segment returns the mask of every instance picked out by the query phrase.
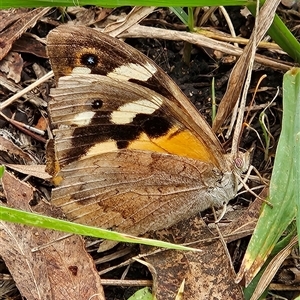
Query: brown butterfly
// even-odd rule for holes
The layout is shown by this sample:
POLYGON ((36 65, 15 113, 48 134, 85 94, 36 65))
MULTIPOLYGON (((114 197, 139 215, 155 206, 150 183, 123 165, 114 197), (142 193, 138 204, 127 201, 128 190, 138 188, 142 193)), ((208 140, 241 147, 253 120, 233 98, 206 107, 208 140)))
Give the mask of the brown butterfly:
POLYGON ((135 235, 139 235, 151 230, 166 228, 211 206, 222 206, 235 196, 237 191, 237 178, 233 159, 228 158, 210 127, 174 82, 150 59, 125 43, 93 29, 80 26, 62 25, 50 32, 47 41, 48 53, 58 86, 51 90, 52 101, 49 106, 50 115, 55 129, 54 149, 57 161, 52 157, 48 162, 56 172, 54 180, 57 185, 52 192, 52 203, 62 209, 69 220, 135 235))

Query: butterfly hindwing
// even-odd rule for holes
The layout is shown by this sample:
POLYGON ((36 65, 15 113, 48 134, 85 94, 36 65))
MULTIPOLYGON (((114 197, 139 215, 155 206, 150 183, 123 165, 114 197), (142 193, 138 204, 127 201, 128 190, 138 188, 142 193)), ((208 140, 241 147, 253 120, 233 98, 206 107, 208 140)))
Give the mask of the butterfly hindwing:
POLYGON ((202 162, 181 157, 164 154, 127 150, 100 154, 69 164, 59 173, 63 178, 62 184, 53 190, 52 201, 55 205, 61 207, 70 220, 85 224, 113 229, 132 234, 141 234, 150 230, 156 230, 169 227, 173 224, 213 205, 218 206, 222 205, 224 199, 233 197, 235 192, 231 174, 223 174, 213 167, 202 162))

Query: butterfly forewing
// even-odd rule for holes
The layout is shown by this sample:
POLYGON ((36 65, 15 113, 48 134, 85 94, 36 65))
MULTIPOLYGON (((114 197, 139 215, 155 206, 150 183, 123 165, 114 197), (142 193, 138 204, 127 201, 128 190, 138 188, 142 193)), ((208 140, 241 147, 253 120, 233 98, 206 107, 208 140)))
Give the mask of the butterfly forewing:
POLYGON ((224 152, 217 139, 212 132, 210 127, 170 77, 165 74, 165 72, 146 56, 132 47, 116 39, 87 27, 63 25, 55 29, 49 33, 48 38, 47 50, 50 58, 56 79, 68 75, 76 73, 81 74, 87 70, 91 74, 97 74, 102 75, 123 81, 133 82, 142 87, 143 86, 161 95, 173 103, 173 110, 169 113, 180 120, 201 142, 206 148, 210 149, 215 160, 220 168, 225 168, 226 164, 222 156, 224 152), (67 47, 64 45, 72 45, 72 47, 67 47))

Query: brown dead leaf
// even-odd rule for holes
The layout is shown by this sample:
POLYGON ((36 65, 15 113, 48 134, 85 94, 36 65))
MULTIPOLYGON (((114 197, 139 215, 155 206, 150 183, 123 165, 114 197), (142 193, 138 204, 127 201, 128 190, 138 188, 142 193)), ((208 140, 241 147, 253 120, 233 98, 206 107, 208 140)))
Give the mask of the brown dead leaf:
POLYGON ((24 162, 24 164, 31 164, 34 162, 33 158, 29 156, 29 155, 16 145, 12 142, 2 136, 0 136, 0 163, 3 163, 11 161, 14 162, 16 159, 20 162, 24 162), (15 160, 10 159, 12 156, 15 160))
POLYGON ((44 180, 48 180, 52 178, 45 170, 46 166, 44 165, 27 165, 9 164, 4 165, 9 168, 24 174, 36 177, 44 180))
POLYGON ((5 27, 1 24, 2 29, 0 35, 0 60, 2 60, 7 54, 11 48, 14 41, 18 39, 27 29, 33 27, 37 21, 39 19, 47 13, 51 8, 38 8, 30 11, 24 10, 18 10, 13 13, 2 14, 2 21, 9 24, 11 26, 5 27), (14 22, 4 20, 7 18, 11 18, 12 15, 14 15, 14 22))
POLYGON ((31 9, 25 8, 18 8, 20 9, 4 10, 0 10, 0 32, 4 31, 3 30, 11 25, 19 19, 26 15, 29 11, 31 9))
MULTIPOLYGON (((26 299, 54 299, 63 300, 68 299, 72 300, 77 299, 104 299, 103 289, 100 282, 100 278, 96 271, 94 264, 91 258, 85 250, 83 238, 76 236, 71 236, 66 238, 66 234, 60 232, 5 222, 0 222, 0 253, 14 279, 19 290, 26 299), (37 248, 38 250, 32 251, 37 248)), ((12 207, 28 211, 32 210, 29 203, 33 197, 33 189, 25 183, 20 181, 6 171, 2 181, 8 205, 12 207)), ((51 215, 52 208, 41 201, 38 207, 39 211, 43 211, 44 214, 51 215)))
MULTIPOLYGON (((155 271, 153 288, 156 294, 157 299, 174 300, 179 290, 181 283, 185 278, 184 297, 185 300, 203 299, 243 299, 242 289, 234 282, 235 275, 232 270, 222 244, 219 239, 208 242, 197 242, 191 246, 202 250, 202 253, 173 251, 173 250, 162 251, 156 254, 147 256, 146 261, 152 265, 155 271)), ((168 230, 157 232, 151 237, 175 243, 186 243, 196 241, 204 241, 214 237, 200 217, 195 217, 177 224, 168 230)), ((146 247, 142 247, 145 252, 146 247)))
POLYGON ((298 243, 298 237, 296 236, 291 239, 291 240, 287 246, 286 246, 278 253, 272 259, 267 265, 262 274, 250 299, 250 300, 254 300, 261 299, 262 294, 267 290, 269 285, 283 263, 287 258, 298 243))
POLYGON ((40 117, 35 127, 35 128, 45 131, 49 125, 49 121, 48 118, 46 118, 42 116, 43 117, 40 117))
POLYGON ((104 32, 107 33, 112 36, 115 37, 128 30, 128 28, 129 28, 143 20, 146 17, 155 10, 155 9, 154 5, 153 7, 134 7, 128 15, 123 19, 117 21, 106 26, 104 32))
POLYGON ((19 54, 15 52, 9 52, 0 62, 0 70, 3 72, 7 74, 7 78, 12 80, 17 83, 19 83, 21 79, 21 73, 23 69, 23 60, 20 54, 19 54))
POLYGON ((76 20, 71 22, 77 25, 91 25, 101 21, 104 19, 111 13, 112 9, 108 8, 92 7, 87 8, 83 7, 75 6, 77 7, 72 6, 74 7, 69 7, 65 10, 68 14, 72 14, 76 16, 76 20))
POLYGON ((13 45, 12 50, 16 52, 27 53, 29 53, 42 58, 47 58, 46 50, 45 45, 40 41, 41 40, 33 37, 35 36, 25 33, 17 40, 13 43, 13 45))

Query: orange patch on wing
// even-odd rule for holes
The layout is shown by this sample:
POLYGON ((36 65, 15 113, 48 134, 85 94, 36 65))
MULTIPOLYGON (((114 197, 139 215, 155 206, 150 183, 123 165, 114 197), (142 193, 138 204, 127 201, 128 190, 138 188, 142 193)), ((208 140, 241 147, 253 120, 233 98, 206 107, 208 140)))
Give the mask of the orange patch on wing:
POLYGON ((200 160, 209 163, 218 164, 215 158, 206 145, 202 143, 188 130, 181 130, 175 126, 170 129, 168 133, 160 137, 156 138, 149 138, 145 133, 141 134, 139 138, 133 141, 129 144, 128 149, 137 150, 145 150, 157 152, 162 153, 167 153, 190 158, 200 160))

